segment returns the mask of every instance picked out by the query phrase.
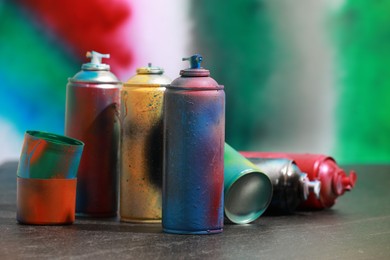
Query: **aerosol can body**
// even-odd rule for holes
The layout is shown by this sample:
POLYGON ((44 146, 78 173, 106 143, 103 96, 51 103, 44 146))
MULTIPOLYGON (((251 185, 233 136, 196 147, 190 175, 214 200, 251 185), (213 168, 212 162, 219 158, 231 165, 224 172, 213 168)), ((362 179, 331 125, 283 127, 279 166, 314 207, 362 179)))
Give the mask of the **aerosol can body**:
POLYGON ((119 120, 120 98, 120 92, 121 84, 115 75, 110 72, 110 66, 101 62, 101 58, 109 58, 109 54, 101 54, 93 51, 87 53, 87 57, 91 58, 91 62, 82 65, 82 70, 69 80, 67 85, 66 100, 65 135, 84 141, 85 146, 78 171, 78 179, 76 201, 76 215, 80 216, 99 217, 107 217, 116 216, 117 212, 118 177, 119 173, 118 160, 120 124, 119 120))
POLYGON ((225 94, 222 86, 209 76, 211 72, 200 67, 200 63, 203 58, 199 55, 190 56, 191 67, 180 72, 181 76, 175 80, 167 87, 164 98, 164 160, 163 183, 163 206, 162 223, 164 232, 186 234, 206 234, 222 232, 223 228, 224 149, 225 103, 225 94))
POLYGON ((163 139, 163 97, 166 85, 172 81, 169 78, 163 75, 164 69, 150 65, 137 69, 137 74, 129 79, 124 85, 121 91, 121 120, 122 124, 121 133, 121 153, 120 202, 120 220, 127 222, 152 223, 161 223, 162 199, 162 181, 163 139))

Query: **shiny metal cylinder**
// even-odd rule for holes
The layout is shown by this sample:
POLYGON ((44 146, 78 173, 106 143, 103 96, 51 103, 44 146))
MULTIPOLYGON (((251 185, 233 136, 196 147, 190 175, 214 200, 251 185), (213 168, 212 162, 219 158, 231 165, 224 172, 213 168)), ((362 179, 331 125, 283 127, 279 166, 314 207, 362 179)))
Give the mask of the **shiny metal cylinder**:
POLYGON ((101 58, 108 58, 108 55, 102 55, 93 51, 88 57, 92 58, 90 63, 83 64, 82 70, 69 80, 67 87, 66 99, 65 134, 69 136, 83 141, 85 145, 78 172, 78 177, 76 201, 76 215, 80 216, 101 217, 105 217, 116 216, 117 212, 118 180, 119 171, 118 166, 118 161, 120 125, 119 119, 120 97, 121 82, 109 70, 109 65, 101 63, 101 58))
POLYGON ((273 192, 272 182, 268 176, 252 163, 225 142, 224 161, 224 203, 225 215, 228 220, 234 223, 241 224, 246 224, 255 220, 263 214, 270 204, 273 192))
POLYGON ((191 68, 181 71, 181 76, 172 82, 166 89, 164 100, 164 160, 163 183, 163 204, 162 219, 163 231, 168 233, 191 234, 209 234, 223 232, 223 196, 224 174, 224 137, 225 115, 225 94, 223 88, 216 81, 209 77, 209 71, 200 67, 201 55, 193 55, 191 59, 191 68))
POLYGON ((320 182, 316 180, 314 181, 309 181, 307 174, 302 172, 297 166, 295 162, 292 160, 280 158, 249 158, 249 160, 265 173, 271 180, 273 187, 273 194, 271 203, 266 212, 269 214, 292 214, 300 204, 308 198, 310 192, 314 193, 318 198, 320 191, 320 182))
POLYGON ((353 188, 357 179, 357 174, 353 171, 351 171, 348 176, 343 169, 339 167, 335 160, 329 156, 320 154, 300 153, 290 153, 268 152, 241 152, 246 158, 285 158, 293 160, 302 171, 306 173, 310 181, 319 181, 321 184, 321 190, 319 196, 315 196, 315 193, 310 193, 307 200, 306 200, 299 205, 299 209, 323 209, 332 207, 335 203, 337 198, 353 188))
POLYGON ((137 69, 137 74, 128 80, 124 85, 121 91, 121 119, 122 123, 121 136, 121 149, 120 206, 120 220, 127 222, 156 223, 161 222, 162 173, 163 147, 163 97, 165 89, 165 85, 171 83, 170 79, 163 75, 163 69, 156 67, 152 67, 150 63, 149 66, 137 69))

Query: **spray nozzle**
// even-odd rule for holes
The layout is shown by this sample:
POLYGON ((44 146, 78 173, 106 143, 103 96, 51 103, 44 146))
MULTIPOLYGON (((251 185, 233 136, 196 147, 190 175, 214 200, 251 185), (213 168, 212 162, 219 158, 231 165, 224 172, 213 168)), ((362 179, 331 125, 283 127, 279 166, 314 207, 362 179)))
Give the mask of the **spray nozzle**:
POLYGON ((301 184, 303 187, 303 199, 306 200, 310 193, 313 193, 318 200, 320 197, 321 186, 321 182, 318 180, 316 180, 310 181, 306 173, 302 173, 300 180, 301 184))
POLYGON ((342 181, 343 186, 345 190, 350 191, 354 186, 356 182, 357 178, 357 176, 355 172, 353 171, 351 171, 349 175, 350 176, 343 176, 342 181))
POLYGON ((184 58, 182 58, 183 61, 188 60, 190 63, 190 68, 193 69, 198 69, 202 67, 200 65, 203 59, 203 57, 199 54, 195 54, 190 57, 184 58))
POLYGON ((332 185, 333 190, 338 196, 342 195, 346 191, 351 191, 354 186, 356 182, 357 178, 356 172, 352 171, 350 173, 348 177, 344 171, 345 170, 339 169, 335 175, 333 176, 332 185))
POLYGON ((89 50, 86 54, 87 59, 88 58, 91 58, 91 62, 89 63, 97 64, 101 64, 102 62, 102 58, 110 58, 110 54, 103 54, 93 51, 89 52, 89 50))
POLYGON ((91 59, 91 61, 82 65, 82 69, 87 70, 109 70, 110 68, 111 67, 107 64, 102 63, 102 58, 110 58, 110 55, 108 54, 103 54, 93 51, 89 52, 89 50, 86 54, 86 57, 91 59))
POLYGON ((313 193, 316 197, 318 199, 320 198, 321 182, 319 180, 315 180, 313 181, 308 181, 307 184, 309 191, 309 192, 313 193))

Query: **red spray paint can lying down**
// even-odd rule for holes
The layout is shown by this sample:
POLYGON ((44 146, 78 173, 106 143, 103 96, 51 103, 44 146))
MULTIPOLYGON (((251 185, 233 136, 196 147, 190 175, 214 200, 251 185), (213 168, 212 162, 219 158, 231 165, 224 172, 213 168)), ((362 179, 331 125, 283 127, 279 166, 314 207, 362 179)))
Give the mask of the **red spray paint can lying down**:
POLYGON ((241 153, 247 158, 284 158, 293 160, 301 170, 301 171, 306 173, 310 181, 319 180, 321 183, 321 189, 319 199, 314 194, 310 194, 307 200, 300 205, 299 208, 304 209, 320 209, 329 208, 333 206, 339 196, 343 195, 345 191, 350 191, 354 187, 357 177, 355 172, 351 171, 348 177, 343 169, 340 168, 332 157, 319 154, 311 154, 307 153, 303 154, 267 152, 256 152, 242 151, 241 153))

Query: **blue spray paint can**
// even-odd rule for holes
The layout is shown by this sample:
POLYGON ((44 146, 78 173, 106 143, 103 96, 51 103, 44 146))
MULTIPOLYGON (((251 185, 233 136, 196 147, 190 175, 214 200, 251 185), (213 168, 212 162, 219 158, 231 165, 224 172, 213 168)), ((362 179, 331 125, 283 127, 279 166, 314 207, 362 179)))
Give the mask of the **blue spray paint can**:
POLYGON ((224 174, 224 143, 225 111, 225 94, 222 86, 209 76, 209 70, 199 67, 203 57, 197 54, 182 60, 190 60, 190 68, 180 71, 181 76, 167 86, 164 98, 164 147, 162 224, 164 232, 183 234, 207 234, 223 232, 223 196, 224 174))

